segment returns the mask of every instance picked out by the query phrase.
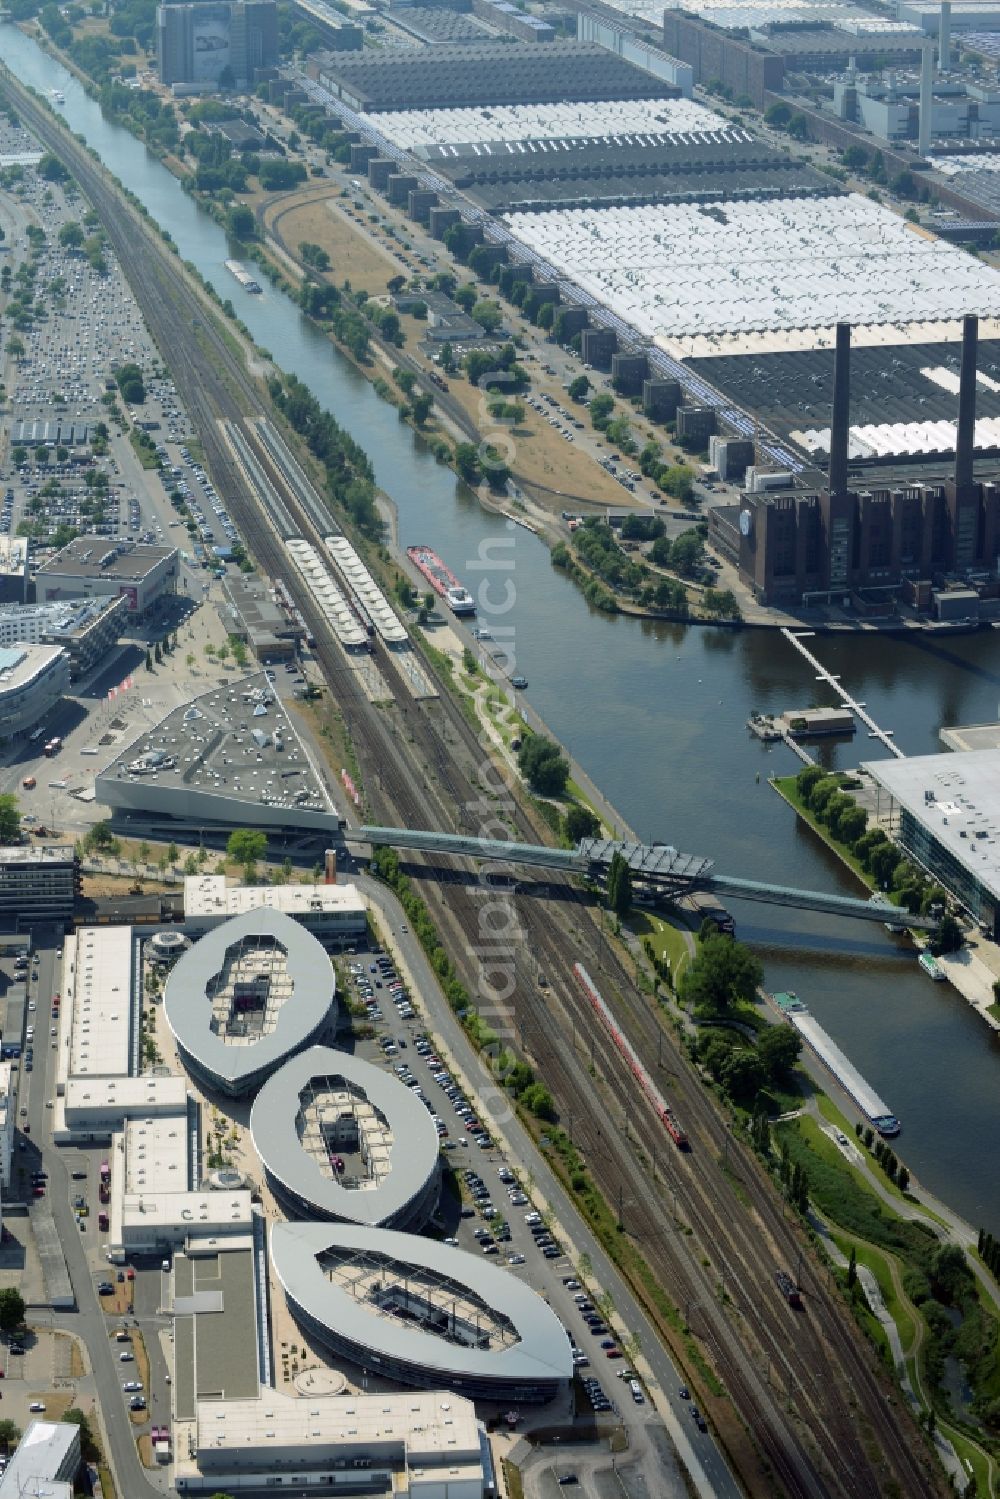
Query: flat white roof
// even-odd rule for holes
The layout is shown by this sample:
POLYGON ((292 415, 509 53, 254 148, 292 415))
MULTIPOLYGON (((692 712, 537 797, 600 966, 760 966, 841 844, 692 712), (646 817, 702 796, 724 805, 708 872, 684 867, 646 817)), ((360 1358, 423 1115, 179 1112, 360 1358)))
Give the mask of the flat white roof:
POLYGON ((124 1131, 125 1157, 124 1190, 126 1194, 144 1194, 148 1189, 160 1192, 185 1192, 188 1186, 188 1141, 187 1117, 185 1113, 126 1121, 124 1131))
POLYGON ((205 1190, 197 1192, 146 1192, 125 1195, 122 1205, 122 1230, 141 1227, 180 1228, 192 1233, 222 1232, 248 1230, 252 1222, 252 1204, 249 1190, 230 1192, 205 1190))
POLYGON ((858 194, 821 199, 797 198, 706 205, 678 204, 509 214, 504 218, 513 235, 644 336, 666 340, 688 336, 826 328, 842 320, 857 325, 906 324, 957 318, 973 305, 988 317, 1000 313, 1000 274, 944 241, 918 234, 903 219, 858 194))
POLYGON ((187 919, 210 916, 234 916, 260 909, 278 910, 294 918, 316 912, 331 913, 339 912, 365 914, 368 902, 353 884, 296 884, 250 887, 228 883, 226 875, 198 875, 184 877, 184 911, 187 919))
MULTIPOLYGON (((687 99, 656 99, 567 102, 469 108, 392 111, 360 116, 370 127, 402 147, 489 142, 531 141, 548 138, 587 138, 635 132, 662 133, 715 130, 726 127, 727 121, 707 108, 687 99)), ((659 7, 658 24, 662 24, 662 3, 659 7)))
POLYGON ((68 1073, 77 1077, 88 1075, 111 1076, 128 1074, 131 1054, 130 1019, 134 948, 132 927, 83 928, 64 945, 63 994, 72 1008, 68 1073))
POLYGON ((99 1115, 115 1114, 123 1118, 153 1107, 159 1112, 169 1108, 179 1113, 186 1109, 187 1080, 181 1075, 155 1075, 107 1077, 100 1075, 68 1077, 65 1087, 64 1102, 66 1110, 84 1113, 91 1111, 99 1115))
POLYGON ((258 1399, 197 1402, 197 1445, 199 1453, 259 1446, 271 1448, 277 1459, 282 1449, 295 1448, 297 1453, 311 1443, 355 1446, 395 1440, 406 1444, 408 1463, 424 1461, 438 1465, 451 1454, 458 1462, 479 1461, 480 1452, 479 1432, 473 1402, 451 1393, 422 1393, 357 1395, 320 1398, 295 1398, 265 1389, 258 1399))
POLYGON ((867 763, 864 768, 993 896, 1000 899, 1000 750, 987 750, 935 754, 867 763))

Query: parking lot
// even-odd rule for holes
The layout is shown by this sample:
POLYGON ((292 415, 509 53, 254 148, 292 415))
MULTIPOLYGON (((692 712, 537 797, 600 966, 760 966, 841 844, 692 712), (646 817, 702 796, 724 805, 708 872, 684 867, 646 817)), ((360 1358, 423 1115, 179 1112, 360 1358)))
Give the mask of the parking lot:
MULTIPOLYGON (((447 1243, 491 1259, 522 1278, 549 1301, 566 1328, 579 1381, 575 1389, 575 1414, 608 1425, 628 1424, 647 1401, 614 1328, 614 1308, 592 1279, 585 1285, 575 1267, 572 1249, 559 1238, 549 1214, 539 1211, 532 1199, 530 1184, 518 1163, 510 1160, 478 1116, 465 1084, 443 1061, 421 1019, 418 1000, 410 994, 387 954, 377 950, 349 956, 345 963, 349 982, 348 997, 361 1005, 375 1036, 357 1043, 356 1051, 370 1060, 380 1059, 423 1102, 435 1124, 448 1165, 436 1229, 447 1243)), ((554 1413, 549 1409, 539 1419, 550 1422, 554 1413)))

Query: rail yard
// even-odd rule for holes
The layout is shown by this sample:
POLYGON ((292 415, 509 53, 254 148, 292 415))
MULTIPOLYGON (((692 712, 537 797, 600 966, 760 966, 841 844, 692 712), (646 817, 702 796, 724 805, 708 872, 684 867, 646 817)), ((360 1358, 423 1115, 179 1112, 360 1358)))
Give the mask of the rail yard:
MULTIPOLYGON (((804 1252, 805 1237, 713 1101, 675 1039, 636 988, 580 890, 556 879, 508 894, 518 928, 509 952, 517 982, 502 1006, 509 1027, 554 1094, 563 1121, 607 1201, 618 1204, 625 1231, 699 1343, 726 1391, 703 1399, 751 1491, 799 1496, 944 1493, 944 1483, 902 1402, 853 1325, 843 1302, 804 1252), (679 1152, 649 1108, 635 1061, 676 1113, 691 1149, 679 1152), (609 1006, 626 1045, 621 1047, 573 971, 580 963, 609 1006), (795 1311, 775 1285, 775 1272, 798 1265, 803 1308, 795 1311)), ((4 78, 8 95, 43 142, 62 156, 96 209, 127 273, 153 336, 200 435, 213 481, 264 572, 283 582, 316 641, 316 655, 358 755, 372 811, 381 822, 468 832, 488 788, 483 748, 450 695, 420 700, 391 642, 376 630, 371 651, 393 701, 389 711, 375 709, 275 526, 276 517, 325 558, 332 527, 302 476, 265 435, 266 398, 219 330, 205 300, 169 248, 126 203, 105 171, 31 95, 4 78), (244 476, 247 457, 276 498, 280 508, 264 514, 244 476)), ((410 871, 470 991, 476 990, 476 954, 484 887, 455 862, 447 879, 415 858, 410 871)), ((527 812, 512 799, 506 809, 514 838, 538 837, 527 812)))

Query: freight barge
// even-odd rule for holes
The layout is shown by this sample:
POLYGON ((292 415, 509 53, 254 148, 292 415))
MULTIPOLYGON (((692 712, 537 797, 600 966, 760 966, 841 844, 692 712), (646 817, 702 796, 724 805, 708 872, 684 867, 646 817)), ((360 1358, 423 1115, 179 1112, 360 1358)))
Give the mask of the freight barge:
POLYGON ((246 269, 238 261, 230 259, 225 261, 225 267, 248 293, 259 295, 263 293, 260 285, 246 269))
POLYGON ((888 1106, 867 1082, 794 993, 781 993, 771 996, 776 1006, 867 1117, 881 1136, 890 1137, 900 1133, 901 1125, 888 1106))
POLYGON ((476 613, 476 606, 473 598, 438 555, 427 546, 415 545, 407 547, 407 556, 439 596, 443 598, 455 615, 471 615, 476 613))

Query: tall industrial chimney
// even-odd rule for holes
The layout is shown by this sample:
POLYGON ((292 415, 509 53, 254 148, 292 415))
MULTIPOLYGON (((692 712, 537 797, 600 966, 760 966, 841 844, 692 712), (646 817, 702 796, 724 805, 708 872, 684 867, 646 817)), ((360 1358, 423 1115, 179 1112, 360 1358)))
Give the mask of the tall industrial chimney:
POLYGON ((978 318, 974 315, 966 315, 963 321, 963 338, 960 376, 959 409, 957 426, 955 480, 956 490, 960 496, 970 490, 973 484, 973 463, 976 410, 977 348, 978 338, 978 318))
POLYGON ((950 69, 950 39, 951 17, 951 0, 942 0, 940 11, 939 28, 939 42, 938 65, 939 71, 943 72, 950 69))
POLYGON ((918 130, 918 154, 926 159, 930 152, 932 136, 933 82, 933 51, 931 42, 924 42, 922 52, 918 130))
POLYGON ((838 322, 836 329, 833 400, 830 443, 829 476, 828 482, 831 495, 839 496, 846 493, 848 476, 849 409, 850 395, 850 324, 838 322))
POLYGON ((324 866, 325 877, 324 882, 328 885, 332 885, 337 883, 337 858, 335 849, 330 848, 325 851, 325 868, 324 866))

